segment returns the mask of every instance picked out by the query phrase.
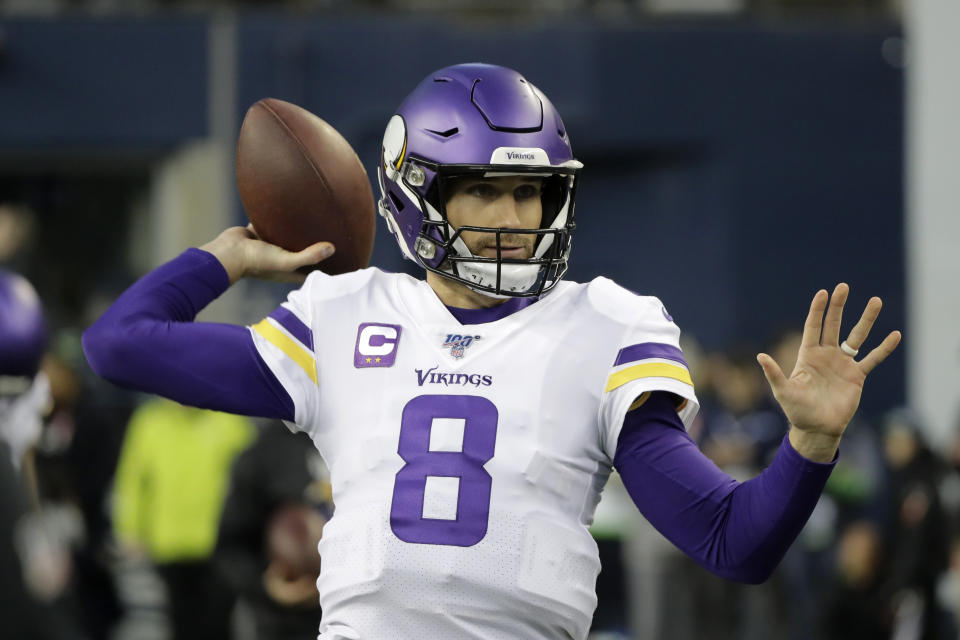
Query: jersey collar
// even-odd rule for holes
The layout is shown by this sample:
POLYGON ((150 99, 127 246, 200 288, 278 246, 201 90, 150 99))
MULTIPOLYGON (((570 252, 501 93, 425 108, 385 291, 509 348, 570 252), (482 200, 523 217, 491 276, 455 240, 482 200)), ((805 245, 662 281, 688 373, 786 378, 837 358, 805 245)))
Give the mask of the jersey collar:
POLYGON ((517 297, 495 306, 481 309, 472 309, 462 308, 445 305, 448 310, 461 325, 470 325, 483 324, 496 321, 524 308, 537 301, 539 298, 517 297))

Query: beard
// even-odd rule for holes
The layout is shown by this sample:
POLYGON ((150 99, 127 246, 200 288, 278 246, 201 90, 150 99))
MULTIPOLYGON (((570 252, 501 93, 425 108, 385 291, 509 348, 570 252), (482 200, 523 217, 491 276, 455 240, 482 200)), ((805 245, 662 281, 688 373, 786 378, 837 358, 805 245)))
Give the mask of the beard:
MULTIPOLYGON (((528 259, 533 256, 535 244, 539 236, 532 234, 510 234, 502 233, 500 237, 500 248, 505 257, 516 259, 528 259)), ((497 257, 497 236, 493 234, 464 232, 462 238, 468 249, 473 255, 483 257, 497 257)))

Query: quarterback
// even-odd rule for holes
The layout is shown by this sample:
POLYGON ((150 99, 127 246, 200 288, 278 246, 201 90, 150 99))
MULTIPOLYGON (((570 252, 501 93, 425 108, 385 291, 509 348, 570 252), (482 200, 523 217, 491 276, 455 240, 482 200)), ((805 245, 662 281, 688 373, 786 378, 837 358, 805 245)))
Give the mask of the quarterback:
POLYGON ((260 241, 251 229, 233 228, 151 272, 125 292, 84 335, 84 349, 93 368, 108 380, 200 407, 285 420, 290 428, 308 433, 330 469, 335 509, 320 544, 321 640, 403 638, 487 639, 586 638, 594 608, 599 559, 588 528, 610 471, 616 467, 638 508, 664 535, 708 570, 735 581, 765 581, 807 519, 830 472, 844 428, 856 410, 866 374, 894 350, 901 336, 895 331, 865 357, 855 359, 881 308, 875 297, 843 342, 839 336, 847 285, 819 291, 812 300, 796 369, 788 375, 765 353, 757 358, 791 426, 775 459, 758 477, 740 484, 701 455, 686 431, 699 406, 679 342, 679 330, 659 300, 634 294, 603 277, 584 284, 564 280, 574 228, 574 205, 580 169, 561 118, 546 96, 513 69, 469 63, 442 69, 427 77, 399 107, 387 125, 379 165, 380 211, 404 255, 425 269, 425 281, 372 268, 332 277, 315 270, 269 317, 250 327, 192 322, 198 311, 242 277, 287 274, 331 255, 333 246, 322 242, 294 254, 260 241))

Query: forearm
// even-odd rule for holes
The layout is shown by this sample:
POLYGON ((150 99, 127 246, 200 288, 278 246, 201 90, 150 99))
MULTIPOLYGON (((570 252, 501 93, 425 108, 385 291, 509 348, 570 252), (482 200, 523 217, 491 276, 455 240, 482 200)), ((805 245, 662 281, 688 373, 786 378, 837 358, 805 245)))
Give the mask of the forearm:
POLYGON ((228 288, 229 280, 222 264, 212 254, 191 248, 180 256, 149 273, 127 290, 83 336, 84 351, 91 366, 99 375, 123 387, 155 393, 188 405, 237 413, 294 420, 293 402, 260 358, 247 329, 239 326, 192 322, 198 312, 228 288))
POLYGON ((818 500, 833 465, 816 463, 799 456, 786 439, 772 464, 754 479, 740 484, 724 473, 702 454, 684 430, 668 400, 655 395, 644 407, 628 415, 618 445, 615 464, 631 497, 648 520, 666 537, 705 568, 722 577, 743 582, 756 583, 766 580, 803 527, 818 500))

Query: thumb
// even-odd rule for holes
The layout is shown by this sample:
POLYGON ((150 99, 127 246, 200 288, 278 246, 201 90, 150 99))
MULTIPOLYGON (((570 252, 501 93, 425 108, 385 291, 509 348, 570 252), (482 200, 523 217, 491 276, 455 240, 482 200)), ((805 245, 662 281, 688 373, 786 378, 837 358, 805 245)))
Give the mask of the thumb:
POLYGON ((778 396, 787 383, 787 380, 780 367, 772 357, 764 353, 757 354, 757 360, 762 369, 766 379, 772 390, 775 396, 778 396))
POLYGON ((293 254, 292 258, 294 263, 293 267, 294 269, 319 263, 333 255, 335 248, 333 244, 329 242, 319 242, 309 246, 302 250, 293 254))

